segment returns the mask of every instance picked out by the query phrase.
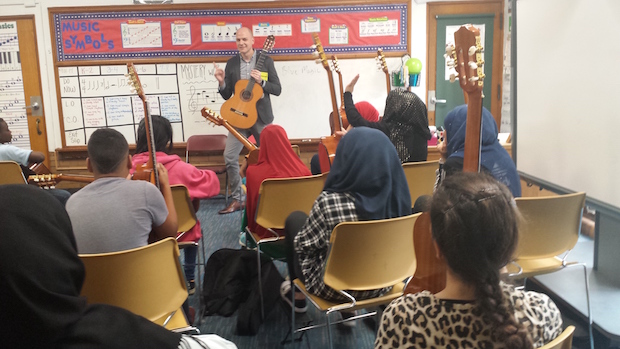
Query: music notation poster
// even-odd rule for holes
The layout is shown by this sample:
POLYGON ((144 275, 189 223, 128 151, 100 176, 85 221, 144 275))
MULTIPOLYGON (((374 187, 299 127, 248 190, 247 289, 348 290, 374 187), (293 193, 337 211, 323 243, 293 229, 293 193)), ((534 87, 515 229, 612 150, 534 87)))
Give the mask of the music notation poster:
POLYGON ((25 104, 25 99, 21 66, 21 61, 18 42, 17 25, 16 21, 9 21, 5 22, 0 22, 0 117, 7 123, 9 128, 12 132, 12 144, 18 147, 26 149, 30 149, 30 142, 25 104))

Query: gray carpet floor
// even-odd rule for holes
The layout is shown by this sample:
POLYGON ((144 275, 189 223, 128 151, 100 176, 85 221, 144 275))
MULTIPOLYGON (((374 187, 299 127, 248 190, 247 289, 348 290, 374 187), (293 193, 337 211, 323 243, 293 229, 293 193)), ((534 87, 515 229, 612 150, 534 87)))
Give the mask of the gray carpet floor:
MULTIPOLYGON (((282 344, 290 328, 290 307, 283 300, 279 299, 274 307, 266 310, 266 317, 256 336, 239 336, 236 329, 237 311, 231 317, 213 316, 203 317, 200 326, 197 318, 195 324, 203 334, 214 333, 235 343, 240 349, 251 348, 328 348, 328 337, 326 328, 313 329, 305 333, 300 341, 282 344)), ((241 248, 239 244, 239 234, 241 226, 241 211, 220 216, 217 212, 225 206, 224 197, 219 197, 202 201, 197 215, 202 227, 206 258, 220 248, 241 248)), ((374 320, 357 320, 354 328, 338 325, 332 326, 334 348, 372 348, 376 333, 374 329, 374 320)), ((325 317, 308 304, 308 311, 304 314, 297 317, 297 327, 309 323, 324 323, 325 317)), ((190 297, 190 303, 195 309, 199 309, 198 298, 198 292, 190 297)), ((281 262, 275 262, 282 275, 286 275, 286 265, 281 262)), ((332 321, 340 319, 339 314, 332 314, 332 321)), ((202 283, 202 269, 200 273, 202 283)))

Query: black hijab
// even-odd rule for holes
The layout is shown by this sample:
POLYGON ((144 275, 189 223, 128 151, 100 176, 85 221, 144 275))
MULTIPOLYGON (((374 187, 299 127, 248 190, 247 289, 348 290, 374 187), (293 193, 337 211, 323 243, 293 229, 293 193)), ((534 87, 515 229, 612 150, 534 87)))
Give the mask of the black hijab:
POLYGON ((59 202, 43 190, 28 185, 2 185, 0 189, 0 268, 0 328, 3 333, 0 346, 10 348, 178 348, 180 336, 124 309, 105 305, 88 305, 80 293, 84 278, 84 267, 77 254, 76 244, 69 217, 59 202))
POLYGON ((427 156, 427 142, 432 136, 429 129, 428 124, 427 108, 423 101, 414 93, 404 89, 397 88, 393 90, 388 94, 383 119, 389 131, 389 138, 396 148, 401 162, 420 161, 425 161, 427 156))
POLYGON ((407 181, 399 158, 395 148, 385 134, 379 130, 365 127, 357 127, 347 132, 339 142, 334 161, 329 173, 323 190, 327 192, 348 192, 354 196, 356 211, 361 220, 370 220, 400 217, 411 213, 411 200, 407 181))

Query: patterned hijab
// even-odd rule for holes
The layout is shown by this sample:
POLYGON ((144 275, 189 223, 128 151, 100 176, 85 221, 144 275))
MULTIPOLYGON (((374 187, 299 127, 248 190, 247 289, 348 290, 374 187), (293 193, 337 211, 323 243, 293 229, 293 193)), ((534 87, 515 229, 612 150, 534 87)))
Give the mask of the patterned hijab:
POLYGON ((427 108, 423 101, 414 93, 403 89, 398 88, 393 90, 388 94, 383 119, 388 127, 390 134, 389 138, 395 146, 401 161, 407 162, 411 155, 411 152, 407 145, 409 138, 416 137, 422 137, 427 140, 431 140, 431 135, 428 124, 427 108))
MULTIPOLYGON (((492 115, 487 109, 483 107, 482 114, 481 149, 481 165, 494 177, 500 182, 506 185, 511 191, 514 197, 521 197, 521 192, 520 180, 513 161, 508 153, 501 145, 498 140, 498 130, 497 125, 492 115)), ((447 152, 449 157, 464 157, 467 114, 467 105, 465 104, 455 108, 447 114, 444 122, 445 126, 447 142, 447 152)))
POLYGON ((88 305, 80 293, 85 276, 84 267, 77 254, 76 244, 69 218, 61 204, 44 190, 26 185, 2 185, 0 189, 0 271, 0 327, 3 333, 1 341, 1 347, 12 348, 29 347, 38 348, 178 348, 180 336, 126 310, 102 304, 88 305))
POLYGON ((394 147, 384 133, 376 129, 365 127, 356 127, 352 130, 347 132, 339 142, 333 164, 327 178, 323 191, 328 192, 349 193, 354 196, 356 210, 361 220, 370 220, 392 218, 411 214, 411 201, 407 181, 400 161, 394 147))

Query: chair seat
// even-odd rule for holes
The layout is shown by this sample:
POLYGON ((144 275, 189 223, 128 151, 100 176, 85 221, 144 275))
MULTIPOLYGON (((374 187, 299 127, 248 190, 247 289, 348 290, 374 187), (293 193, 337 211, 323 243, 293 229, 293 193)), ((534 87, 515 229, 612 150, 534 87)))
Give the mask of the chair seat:
POLYGON ((255 248, 257 244, 260 244, 260 251, 266 254, 271 258, 277 260, 282 260, 286 258, 286 254, 285 237, 281 236, 274 240, 272 240, 276 237, 263 238, 261 239, 257 234, 253 233, 248 234, 246 233, 246 238, 248 235, 251 237, 250 241, 246 241, 247 247, 250 248, 255 248))
MULTIPOLYGON (((346 310, 349 311, 368 308, 388 303, 397 298, 403 295, 404 283, 399 283, 393 286, 392 290, 382 296, 364 300, 357 301, 355 306, 346 310)), ((314 305, 322 311, 326 311, 334 307, 345 304, 350 302, 344 302, 342 303, 329 301, 309 293, 302 282, 298 279, 294 279, 294 283, 309 299, 314 305)))
MULTIPOLYGON (((544 274, 552 272, 559 270, 563 268, 562 259, 555 257, 551 257, 547 258, 527 259, 517 259, 512 263, 507 265, 508 272, 511 274, 515 274, 519 272, 518 266, 522 268, 522 272, 514 276, 523 277, 529 277, 537 275, 544 274), (518 264, 517 267, 514 263, 518 264)), ((577 262, 568 262, 567 265, 574 264, 577 262)))

